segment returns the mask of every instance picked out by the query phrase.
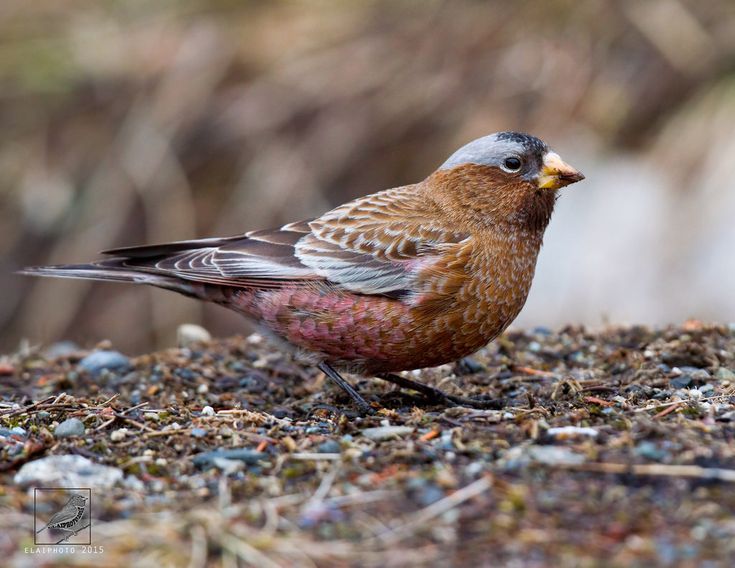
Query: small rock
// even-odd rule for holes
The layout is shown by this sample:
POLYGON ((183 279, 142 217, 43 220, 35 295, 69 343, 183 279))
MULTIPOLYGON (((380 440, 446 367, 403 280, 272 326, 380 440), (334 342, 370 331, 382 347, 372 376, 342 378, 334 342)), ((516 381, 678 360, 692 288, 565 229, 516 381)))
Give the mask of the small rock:
POLYGON ((459 375, 463 375, 474 374, 482 372, 486 370, 484 366, 474 359, 470 357, 465 357, 459 361, 456 365, 456 370, 455 372, 459 375))
POLYGON ((413 427, 403 426, 379 426, 381 427, 367 428, 361 431, 362 435, 373 441, 379 441, 408 435, 414 431, 413 427))
POLYGON ((585 437, 589 437, 594 438, 598 436, 599 432, 593 428, 585 427, 566 426, 560 427, 549 428, 546 433, 550 437, 559 440, 575 439, 585 437))
POLYGON ((407 490, 414 501, 421 507, 426 507, 440 500, 445 497, 445 492, 433 482, 420 478, 412 478, 407 484, 407 490))
POLYGON ((202 438, 207 436, 207 430, 206 430, 202 428, 193 428, 191 431, 191 436, 195 437, 196 438, 202 438))
POLYGON ((204 416, 213 416, 216 414, 215 413, 214 409, 210 406, 204 406, 201 411, 201 415, 204 416))
POLYGON ((668 457, 669 454, 664 450, 660 448, 654 443, 650 441, 643 441, 638 444, 634 451, 640 456, 645 458, 657 461, 661 461, 668 457))
POLYGON ((678 389, 685 388, 691 384, 692 380, 691 376, 687 375, 681 375, 677 377, 672 379, 671 379, 670 383, 672 387, 678 389))
POLYGON ((216 467, 222 471, 227 475, 237 472, 244 469, 245 465, 242 461, 232 460, 224 458, 218 457, 212 459, 212 465, 216 467))
POLYGON ((11 430, 12 433, 16 435, 22 436, 26 436, 27 433, 25 429, 19 426, 14 426, 11 430))
POLYGON ((122 354, 116 351, 103 350, 94 352, 83 359, 79 362, 79 366, 97 378, 105 370, 116 372, 127 372, 131 367, 129 358, 122 354))
POLYGON ((219 433, 223 438, 228 438, 232 437, 234 433, 232 429, 227 426, 224 426, 220 428, 219 433))
POLYGON ((715 378, 719 380, 735 381, 735 373, 729 369, 724 367, 720 367, 715 374, 715 378))
POLYGON ((180 348, 186 348, 199 343, 211 341, 211 334, 204 328, 195 324, 181 324, 177 330, 177 343, 180 348))
POLYGON ((54 432, 55 438, 65 438, 81 436, 85 434, 85 428, 83 422, 76 418, 71 418, 62 422, 55 428, 54 432))
POLYGON ((216 450, 199 454, 193 458, 194 465, 206 469, 216 465, 215 460, 240 461, 246 464, 256 464, 262 459, 266 457, 265 453, 242 448, 236 448, 238 449, 216 450))
POLYGON ((122 428, 115 430, 111 433, 110 438, 113 442, 118 442, 124 440, 128 433, 128 429, 126 428, 122 428))
POLYGON ((123 473, 121 469, 98 464, 80 455, 53 455, 24 464, 13 479, 15 483, 22 486, 33 486, 90 487, 97 489, 110 488, 123 479, 123 473))
POLYGON ((339 443, 333 440, 328 440, 317 446, 316 451, 319 453, 341 453, 341 447, 339 443))
POLYGON ((200 394, 206 394, 209 392, 209 388, 207 384, 203 383, 197 387, 197 393, 200 394))
POLYGON ((528 449, 528 455, 531 461, 549 465, 566 464, 573 465, 585 463, 585 456, 575 452, 568 448, 557 446, 534 446, 528 449))

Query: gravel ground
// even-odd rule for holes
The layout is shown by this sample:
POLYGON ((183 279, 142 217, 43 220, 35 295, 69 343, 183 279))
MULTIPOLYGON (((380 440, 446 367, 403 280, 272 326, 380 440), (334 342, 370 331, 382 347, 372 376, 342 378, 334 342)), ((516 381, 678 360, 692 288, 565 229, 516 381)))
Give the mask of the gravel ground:
POLYGON ((92 488, 92 538, 96 554, 44 554, 43 562, 102 565, 251 566, 412 566, 416 565, 609 566, 731 566, 735 557, 735 327, 692 322, 675 329, 611 328, 598 333, 579 328, 508 333, 471 359, 410 375, 453 394, 502 398, 503 409, 442 408, 379 380, 353 378, 353 383, 379 411, 375 416, 360 418, 347 398, 314 369, 301 367, 258 336, 200 343, 129 359, 104 343, 89 352, 61 343, 45 351, 32 349, 0 359, 0 553, 10 566, 39 565, 33 542, 33 487, 78 483, 92 488))

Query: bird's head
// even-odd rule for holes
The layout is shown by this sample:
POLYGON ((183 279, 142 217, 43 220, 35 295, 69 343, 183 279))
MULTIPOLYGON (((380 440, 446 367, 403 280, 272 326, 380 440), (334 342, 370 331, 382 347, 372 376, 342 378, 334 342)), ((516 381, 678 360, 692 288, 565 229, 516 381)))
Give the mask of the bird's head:
POLYGON ((476 225, 512 225, 543 230, 548 223, 559 188, 584 179, 580 172, 566 163, 541 140, 528 134, 513 132, 499 132, 472 141, 453 153, 428 180, 432 192, 441 206, 458 220, 465 219, 476 225))
POLYGON ((71 500, 70 500, 73 505, 80 507, 85 506, 88 499, 88 498, 79 494, 73 494, 71 500))

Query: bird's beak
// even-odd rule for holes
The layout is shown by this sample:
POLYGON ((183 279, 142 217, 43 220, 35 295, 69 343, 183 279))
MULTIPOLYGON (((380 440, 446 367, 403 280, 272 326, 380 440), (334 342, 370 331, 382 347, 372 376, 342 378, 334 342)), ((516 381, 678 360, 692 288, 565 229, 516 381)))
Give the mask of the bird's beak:
POLYGON ((544 189, 557 189, 582 180, 584 179, 584 175, 580 172, 564 162, 556 152, 547 152, 544 157, 541 172, 538 177, 537 182, 539 188, 544 189))

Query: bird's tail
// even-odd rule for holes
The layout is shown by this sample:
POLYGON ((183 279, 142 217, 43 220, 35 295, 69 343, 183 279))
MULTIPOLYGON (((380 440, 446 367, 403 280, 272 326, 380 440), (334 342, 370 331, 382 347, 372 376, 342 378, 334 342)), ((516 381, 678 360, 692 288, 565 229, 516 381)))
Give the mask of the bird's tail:
POLYGON ((115 282, 137 283, 151 285, 175 291, 189 296, 200 297, 200 286, 194 283, 168 275, 158 273, 151 269, 144 267, 132 267, 123 263, 128 259, 116 258, 91 263, 28 267, 18 271, 18 274, 25 275, 47 277, 81 279, 115 282))

